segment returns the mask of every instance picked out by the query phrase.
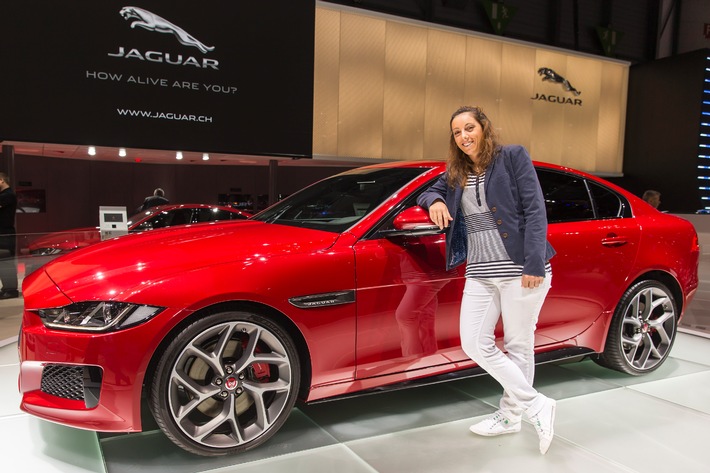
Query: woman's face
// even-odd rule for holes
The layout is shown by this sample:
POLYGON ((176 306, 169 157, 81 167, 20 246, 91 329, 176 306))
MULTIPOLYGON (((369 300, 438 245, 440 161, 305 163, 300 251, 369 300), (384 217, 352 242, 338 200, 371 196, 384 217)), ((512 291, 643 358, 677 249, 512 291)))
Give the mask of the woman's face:
POLYGON ((458 147, 468 156, 473 160, 477 159, 483 138, 483 129, 480 123, 474 118, 473 114, 469 112, 458 114, 451 122, 451 128, 453 136, 458 147))

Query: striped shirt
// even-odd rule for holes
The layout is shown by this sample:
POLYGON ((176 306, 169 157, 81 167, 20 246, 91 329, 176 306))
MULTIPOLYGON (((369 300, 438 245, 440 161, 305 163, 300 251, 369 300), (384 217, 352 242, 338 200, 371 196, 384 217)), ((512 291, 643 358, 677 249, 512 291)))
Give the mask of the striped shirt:
MULTIPOLYGON (((462 196, 461 206, 467 231, 467 264, 465 274, 465 278, 488 278, 521 277, 524 266, 515 264, 510 258, 506 250, 498 230, 494 217, 487 204, 485 197, 485 183, 486 173, 478 176, 469 174, 462 196)), ((546 273, 551 274, 551 267, 548 261, 545 268, 546 273)))

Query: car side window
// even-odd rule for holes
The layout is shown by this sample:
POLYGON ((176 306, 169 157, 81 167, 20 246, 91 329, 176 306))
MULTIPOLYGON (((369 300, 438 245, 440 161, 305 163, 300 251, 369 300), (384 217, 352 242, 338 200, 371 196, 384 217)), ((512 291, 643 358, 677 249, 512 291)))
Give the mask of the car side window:
POLYGON ((195 219, 197 223, 213 221, 211 209, 207 209, 203 208, 201 209, 195 209, 195 219))
POLYGON ((588 180, 589 188, 595 203, 597 218, 603 219, 614 218, 630 217, 630 207, 627 201, 612 191, 602 186, 588 180))
POLYGON ((146 230, 157 229, 171 226, 191 223, 192 215, 192 209, 176 209, 169 211, 164 211, 160 212, 145 222, 144 222, 136 229, 141 230, 146 230))
POLYGON ((171 211, 168 220, 168 226, 182 225, 192 223, 192 209, 176 209, 178 210, 171 211))
POLYGON ((394 230, 394 218, 403 210, 416 205, 417 205, 418 196, 427 190, 438 180, 438 176, 437 176, 414 192, 396 207, 392 209, 386 218, 380 222, 379 226, 373 227, 362 239, 371 239, 386 238, 387 233, 392 230, 394 230))
POLYGON ((197 218, 195 222, 208 222, 234 219, 237 214, 232 213, 224 210, 218 209, 204 208, 196 209, 197 218))
POLYGON ((537 168, 537 172, 540 184, 542 189, 546 207, 548 222, 553 223, 589 220, 594 219, 594 210, 591 199, 583 178, 576 176, 537 168))
POLYGON ((142 223, 140 225, 137 229, 142 230, 149 230, 161 228, 168 226, 168 224, 170 217, 170 213, 165 211, 158 213, 149 219, 142 223))

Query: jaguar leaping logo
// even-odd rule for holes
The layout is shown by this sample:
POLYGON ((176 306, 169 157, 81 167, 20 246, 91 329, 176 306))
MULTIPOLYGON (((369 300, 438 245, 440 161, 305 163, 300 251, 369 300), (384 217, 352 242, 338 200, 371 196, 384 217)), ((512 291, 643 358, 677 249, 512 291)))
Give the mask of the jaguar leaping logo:
POLYGON ((215 47, 210 47, 201 42, 181 28, 173 24, 161 17, 151 12, 141 8, 132 6, 125 6, 120 11, 121 16, 126 20, 135 19, 130 26, 131 28, 140 27, 150 31, 162 33, 172 33, 181 44, 194 47, 198 49, 204 54, 213 50, 215 47))
POLYGON ((558 83, 562 85, 565 90, 572 93, 576 96, 580 96, 581 92, 574 88, 567 79, 558 74, 553 70, 547 67, 543 67, 538 69, 538 73, 542 78, 543 81, 548 81, 558 83))

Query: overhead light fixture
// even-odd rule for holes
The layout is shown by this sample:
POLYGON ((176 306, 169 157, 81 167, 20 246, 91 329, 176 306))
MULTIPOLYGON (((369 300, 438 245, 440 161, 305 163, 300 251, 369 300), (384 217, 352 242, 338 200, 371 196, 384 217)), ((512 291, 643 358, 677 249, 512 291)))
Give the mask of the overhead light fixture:
POLYGON ((125 157, 127 155, 126 150, 125 148, 119 148, 118 156, 119 155, 121 157, 125 157))
POLYGON ((183 155, 181 151, 177 151, 176 154, 176 158, 177 160, 181 160, 183 159, 183 155))
POLYGON ((202 158, 205 161, 209 160, 210 158, 208 153, 203 153, 202 158))
POLYGON ((91 156, 95 156, 96 154, 96 148, 93 146, 89 146, 88 150, 88 154, 91 156))

